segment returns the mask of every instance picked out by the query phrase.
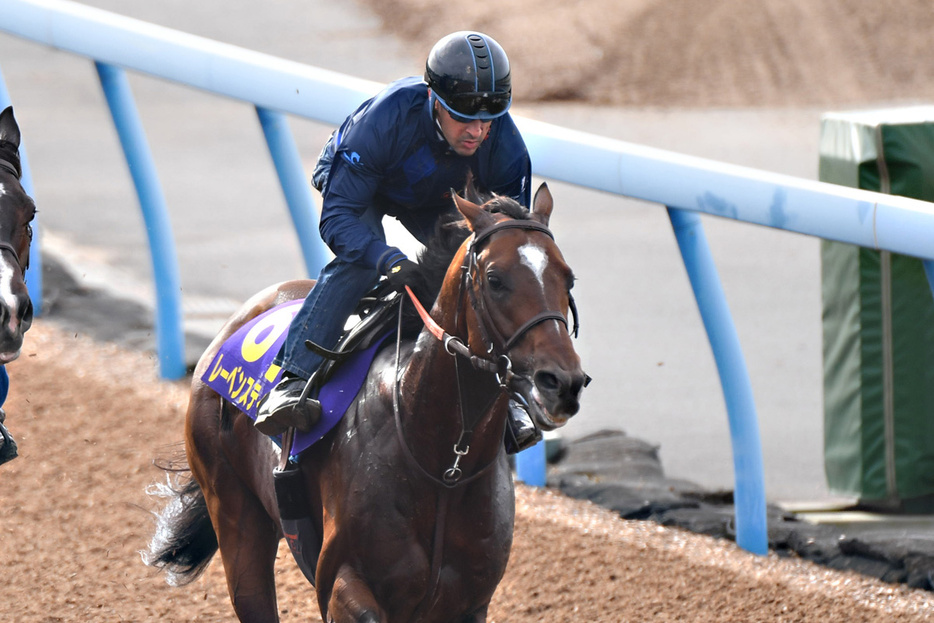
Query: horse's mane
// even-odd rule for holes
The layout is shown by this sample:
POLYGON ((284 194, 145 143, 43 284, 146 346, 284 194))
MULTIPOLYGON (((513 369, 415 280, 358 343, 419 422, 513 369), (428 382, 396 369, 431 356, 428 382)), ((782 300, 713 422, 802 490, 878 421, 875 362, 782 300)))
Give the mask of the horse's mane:
MULTIPOLYGON (((448 269, 458 250, 471 233, 463 216, 455 210, 439 219, 434 232, 418 255, 418 263, 421 273, 421 279, 413 290, 420 301, 429 309, 438 296, 448 269)), ((475 203, 482 204, 485 210, 492 213, 501 213, 518 220, 528 219, 530 215, 528 210, 512 198, 493 194, 487 195, 480 195, 468 187, 467 198, 475 203)), ((403 321, 403 335, 414 336, 422 328, 422 322, 412 306, 407 306, 403 321)))

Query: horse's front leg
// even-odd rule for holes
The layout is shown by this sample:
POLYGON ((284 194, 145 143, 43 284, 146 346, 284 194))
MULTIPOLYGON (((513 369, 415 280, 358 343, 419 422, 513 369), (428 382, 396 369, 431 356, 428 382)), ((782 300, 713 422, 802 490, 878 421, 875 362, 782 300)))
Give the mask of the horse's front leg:
POLYGON ((489 603, 480 609, 471 614, 464 618, 462 623, 486 623, 489 603))
POLYGON ((328 623, 388 623, 387 614, 379 607, 371 590, 349 565, 343 564, 337 573, 328 606, 328 623))

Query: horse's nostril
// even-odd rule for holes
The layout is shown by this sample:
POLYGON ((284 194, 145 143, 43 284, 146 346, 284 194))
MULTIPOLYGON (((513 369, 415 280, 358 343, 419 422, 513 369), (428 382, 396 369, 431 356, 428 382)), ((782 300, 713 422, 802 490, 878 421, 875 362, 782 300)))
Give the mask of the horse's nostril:
POLYGON ((536 373, 534 378, 535 384, 541 392, 557 392, 560 388, 560 382, 556 375, 552 373, 543 371, 540 371, 536 373))
POLYGON ((34 312, 34 307, 29 297, 25 297, 24 304, 19 306, 19 310, 20 321, 27 329, 31 324, 34 312))

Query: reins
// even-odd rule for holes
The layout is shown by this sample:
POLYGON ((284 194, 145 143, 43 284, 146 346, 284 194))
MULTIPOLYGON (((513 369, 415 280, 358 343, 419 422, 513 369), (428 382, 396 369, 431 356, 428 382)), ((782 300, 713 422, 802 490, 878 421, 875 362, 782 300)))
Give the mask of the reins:
MULTIPOLYGON (((408 459, 421 471, 424 476, 433 482, 447 488, 451 488, 468 483, 480 477, 496 464, 496 458, 466 479, 461 480, 463 473, 459 466, 460 459, 467 455, 470 449, 469 442, 472 436, 472 425, 468 426, 464 418, 462 401, 460 406, 462 426, 461 434, 453 449, 455 457, 452 467, 446 470, 440 479, 424 468, 414 455, 403 432, 399 399, 399 385, 401 354, 401 337, 404 297, 399 298, 399 312, 396 341, 395 368, 392 396, 394 420, 398 439, 408 459)), ((427 314, 410 289, 405 287, 423 319, 427 316, 431 324, 425 323, 430 332, 445 344, 445 349, 455 358, 458 351, 447 350, 447 343, 464 345, 459 339, 446 333, 427 314), (449 338, 446 342, 443 336, 449 338), (434 331, 439 330, 440 335, 434 331)), ((490 363, 482 359, 476 358, 481 362, 490 363)), ((466 357, 470 355, 465 346, 466 357)))
POLYGON ((493 373, 498 373, 500 369, 496 362, 474 355, 461 339, 448 333, 436 323, 409 287, 404 286, 419 315, 429 332, 441 341, 446 351, 452 355, 459 355, 468 360, 475 369, 493 373))

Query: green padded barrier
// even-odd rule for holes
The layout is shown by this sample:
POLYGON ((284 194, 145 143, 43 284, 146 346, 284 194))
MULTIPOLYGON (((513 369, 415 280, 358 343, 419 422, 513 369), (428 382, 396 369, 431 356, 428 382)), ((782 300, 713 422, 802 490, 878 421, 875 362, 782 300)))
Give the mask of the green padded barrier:
MULTIPOLYGON (((828 241, 821 242, 824 357, 825 470, 830 489, 836 493, 856 497, 865 504, 894 510, 926 512, 934 509, 934 300, 920 259, 828 241)), ((832 113, 822 116, 819 177, 822 181, 934 202, 934 106, 850 113, 832 113)))

